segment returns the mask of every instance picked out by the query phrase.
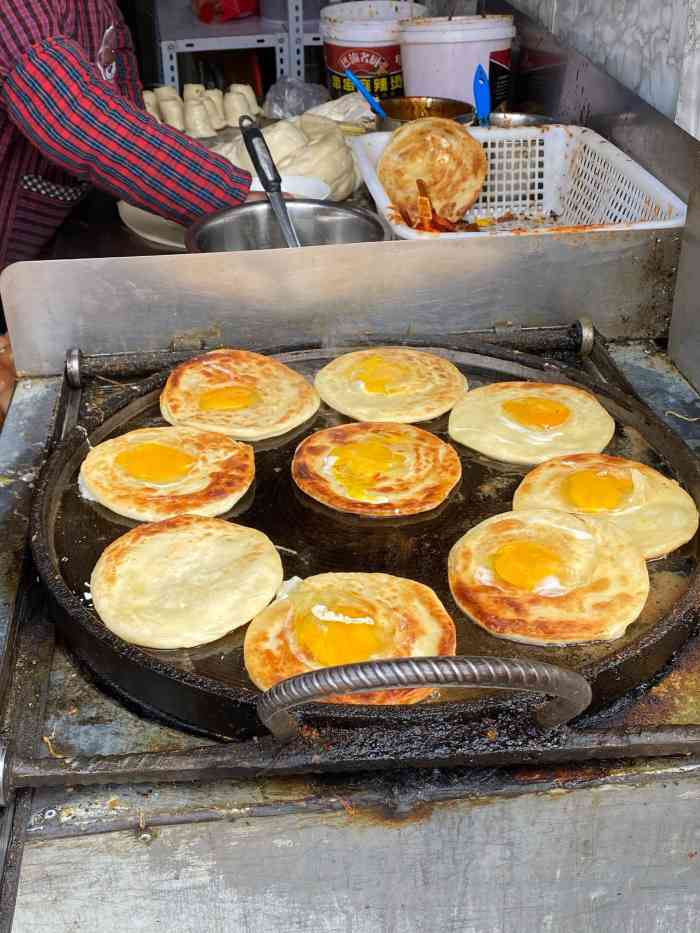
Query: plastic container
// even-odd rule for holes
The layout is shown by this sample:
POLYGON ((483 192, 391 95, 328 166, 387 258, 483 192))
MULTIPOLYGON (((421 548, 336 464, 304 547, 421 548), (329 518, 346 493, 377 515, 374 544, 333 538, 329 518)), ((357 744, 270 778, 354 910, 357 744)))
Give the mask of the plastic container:
POLYGON ((413 19, 400 22, 400 44, 406 96, 430 96, 452 98, 473 103, 473 81, 476 68, 481 63, 489 76, 493 109, 509 96, 511 73, 511 46, 515 31, 512 15, 495 15, 446 18, 413 19))
POLYGON ((488 159, 488 175, 478 201, 465 217, 466 223, 486 223, 479 230, 433 234, 417 231, 400 222, 377 175, 376 167, 390 138, 391 133, 375 133, 351 139, 360 170, 381 215, 387 219, 397 237, 408 239, 459 239, 476 237, 574 233, 681 227, 685 223, 686 205, 658 180, 611 143, 590 129, 576 126, 554 124, 549 126, 506 129, 470 127, 469 134, 484 145, 488 159))
POLYGON ((323 41, 329 88, 334 99, 355 89, 345 75, 346 70, 352 70, 377 98, 404 96, 399 29, 399 20, 422 15, 426 12, 425 6, 405 0, 364 0, 364 2, 351 2, 335 4, 322 8, 320 18, 320 28, 323 41))

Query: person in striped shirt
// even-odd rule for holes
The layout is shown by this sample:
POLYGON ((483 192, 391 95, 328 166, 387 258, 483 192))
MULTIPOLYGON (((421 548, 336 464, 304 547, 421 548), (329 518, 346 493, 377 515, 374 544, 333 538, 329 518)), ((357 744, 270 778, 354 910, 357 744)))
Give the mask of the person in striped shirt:
MULTIPOLYGON (((159 123, 144 111, 135 55, 129 33, 115 0, 0 0, 0 271, 11 262, 36 258, 70 212, 93 185, 136 206, 183 224, 221 208, 265 196, 250 193, 251 175, 178 131, 159 123)), ((0 418, 9 401, 13 372, 8 336, 0 337, 0 418)))

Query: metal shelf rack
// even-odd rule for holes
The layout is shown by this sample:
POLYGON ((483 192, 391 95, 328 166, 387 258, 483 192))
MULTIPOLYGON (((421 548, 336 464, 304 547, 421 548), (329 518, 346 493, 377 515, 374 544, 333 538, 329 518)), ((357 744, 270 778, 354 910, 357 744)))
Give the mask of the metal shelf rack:
POLYGON ((204 24, 196 18, 187 0, 156 0, 155 13, 157 39, 160 50, 162 82, 179 86, 178 54, 200 51, 269 48, 275 48, 276 74, 278 79, 284 76, 304 77, 304 46, 321 45, 321 39, 318 20, 303 20, 303 0, 287 0, 287 22, 269 20, 253 17, 216 24, 204 24))

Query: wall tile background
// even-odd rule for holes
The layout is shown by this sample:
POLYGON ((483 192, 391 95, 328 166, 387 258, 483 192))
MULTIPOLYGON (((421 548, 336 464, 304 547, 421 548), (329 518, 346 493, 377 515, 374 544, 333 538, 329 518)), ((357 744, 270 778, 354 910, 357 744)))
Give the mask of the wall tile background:
MULTIPOLYGON (((700 0, 511 0, 514 6, 538 21, 569 45, 576 49, 667 116, 674 118, 687 131, 700 138, 700 0)), ((477 0, 424 0, 432 16, 443 16, 451 12, 457 15, 473 15, 477 0)))
POLYGON ((698 131, 700 100, 700 48, 698 44, 700 0, 512 0, 514 5, 543 24, 569 45, 575 48, 667 116, 674 117, 687 129, 698 131))

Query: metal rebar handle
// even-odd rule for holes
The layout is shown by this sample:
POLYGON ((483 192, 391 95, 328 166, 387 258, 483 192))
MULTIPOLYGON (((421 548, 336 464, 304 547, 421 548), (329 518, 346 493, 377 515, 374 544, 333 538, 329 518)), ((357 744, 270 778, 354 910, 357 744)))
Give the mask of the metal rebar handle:
POLYGON ((491 688, 541 693, 555 697, 536 710, 536 720, 541 727, 550 728, 565 723, 583 711, 591 701, 591 687, 580 674, 551 664, 493 657, 439 656, 381 660, 323 668, 285 679, 264 693, 257 704, 257 713, 263 724, 280 740, 289 739, 299 732, 300 724, 288 711, 297 706, 329 695, 362 692, 377 689, 408 688, 429 686, 491 688))

